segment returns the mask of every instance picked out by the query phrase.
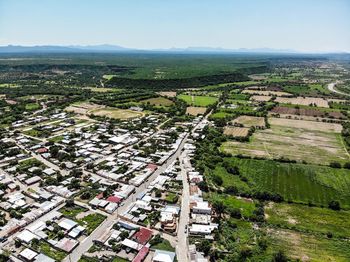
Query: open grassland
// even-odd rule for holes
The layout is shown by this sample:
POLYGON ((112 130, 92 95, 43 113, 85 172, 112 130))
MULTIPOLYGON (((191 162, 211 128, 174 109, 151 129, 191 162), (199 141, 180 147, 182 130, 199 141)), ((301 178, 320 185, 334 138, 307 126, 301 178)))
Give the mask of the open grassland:
POLYGON ((242 159, 231 157, 223 160, 233 166, 237 166, 242 176, 246 178, 246 181, 243 181, 236 175, 229 174, 223 167, 219 166, 207 174, 210 180, 213 176, 220 176, 223 181, 223 187, 235 186, 240 190, 247 192, 252 190, 263 191, 280 194, 287 201, 306 204, 310 203, 321 206, 328 206, 329 202, 333 200, 338 200, 343 208, 350 209, 350 181, 349 170, 345 169, 339 169, 322 166, 300 164, 284 163, 268 160, 242 159))
POLYGON ((187 107, 186 110, 186 114, 192 115, 194 116, 201 115, 205 113, 207 109, 206 107, 187 107))
POLYGON ((298 261, 306 261, 321 262, 328 261, 345 262, 350 261, 350 242, 342 240, 334 239, 330 239, 309 234, 294 231, 290 230, 280 229, 272 229, 268 230, 269 234, 273 236, 274 240, 272 244, 278 250, 284 250, 288 257, 290 257, 298 261))
POLYGON ((231 122, 234 124, 236 123, 241 124, 245 127, 253 127, 264 128, 265 126, 265 121, 264 117, 245 116, 244 116, 240 116, 231 122))
POLYGON ((148 103, 152 105, 159 106, 171 106, 174 102, 164 97, 155 97, 157 98, 152 98, 144 100, 141 100, 140 103, 146 103, 146 104, 148 103))
POLYGON ((271 202, 265 206, 265 211, 266 219, 269 224, 283 228, 287 228, 308 233, 324 234, 326 236, 327 233, 332 233, 333 237, 350 238, 350 211, 335 211, 327 208, 311 207, 304 205, 297 204, 275 203, 271 202))
POLYGON ((318 107, 323 107, 327 108, 329 107, 328 102, 327 100, 322 98, 308 97, 294 97, 290 98, 284 97, 278 97, 274 100, 277 102, 283 104, 303 105, 307 106, 310 105, 314 105, 318 107))
POLYGON ((245 127, 234 127, 226 126, 224 129, 224 134, 228 136, 237 137, 244 137, 248 136, 249 132, 249 128, 245 127))
POLYGON ((195 106, 204 107, 214 104, 218 101, 218 99, 217 97, 207 96, 199 96, 180 94, 182 95, 176 96, 180 99, 183 100, 189 105, 195 106))
POLYGON ((298 120, 294 120, 278 118, 271 118, 269 121, 271 125, 271 129, 258 130, 251 136, 251 141, 247 142, 227 141, 221 147, 222 151, 236 155, 243 154, 241 155, 256 156, 271 159, 284 158, 311 163, 324 165, 333 162, 339 162, 341 163, 348 162, 350 158, 348 153, 344 146, 340 131, 342 127, 338 124, 298 120))

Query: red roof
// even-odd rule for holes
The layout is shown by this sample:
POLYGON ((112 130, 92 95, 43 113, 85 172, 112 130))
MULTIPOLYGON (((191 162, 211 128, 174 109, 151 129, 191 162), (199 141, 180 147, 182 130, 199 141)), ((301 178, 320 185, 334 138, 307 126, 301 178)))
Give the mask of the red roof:
POLYGON ((110 202, 117 203, 121 202, 122 200, 123 199, 116 196, 109 196, 106 200, 110 202))
POLYGON ((98 199, 102 199, 103 197, 103 193, 101 193, 97 195, 96 198, 98 199))
POLYGON ((38 150, 37 148, 37 153, 44 153, 48 152, 48 149, 46 148, 39 148, 38 150))
POLYGON ((145 228, 140 228, 140 230, 134 234, 133 239, 137 241, 140 244, 144 245, 151 239, 152 235, 152 230, 145 228))
POLYGON ((151 171, 155 171, 156 170, 158 166, 154 164, 149 164, 148 163, 147 168, 153 170, 151 171))
POLYGON ((132 261, 133 262, 142 262, 145 258, 147 255, 149 251, 149 248, 144 246, 145 247, 142 247, 136 256, 132 261))

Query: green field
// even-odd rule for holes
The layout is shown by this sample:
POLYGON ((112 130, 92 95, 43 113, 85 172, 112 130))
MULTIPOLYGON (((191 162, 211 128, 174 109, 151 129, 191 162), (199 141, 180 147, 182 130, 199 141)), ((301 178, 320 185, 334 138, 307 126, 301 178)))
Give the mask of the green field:
POLYGON ((250 218, 253 214, 254 209, 255 211, 255 204, 252 200, 244 199, 240 199, 235 196, 225 195, 212 193, 214 194, 210 194, 210 200, 212 203, 216 201, 222 202, 225 207, 225 209, 239 209, 241 213, 244 218, 250 218))
POLYGON ((180 95, 178 95, 177 98, 183 100, 189 105, 195 106, 204 107, 214 104, 218 101, 218 99, 217 97, 207 96, 194 96, 182 94, 180 95))
POLYGON ((223 187, 234 186, 243 192, 265 191, 273 193, 277 193, 284 197, 284 199, 298 203, 312 203, 321 206, 328 206, 329 202, 333 200, 338 200, 343 208, 350 209, 350 181, 349 170, 312 165, 282 163, 266 160, 242 159, 232 157, 224 159, 232 166, 238 166, 241 174, 247 179, 247 182, 243 181, 236 175, 229 174, 224 168, 218 167, 209 174, 209 178, 215 175, 222 177, 223 183, 223 187))
POLYGON ((325 235, 328 233, 332 233, 333 237, 350 238, 350 211, 335 211, 327 208, 311 207, 297 204, 275 203, 268 203, 265 208, 265 213, 269 224, 283 228, 287 228, 309 233, 320 233, 325 235))
POLYGON ((29 111, 32 111, 40 109, 41 106, 37 103, 28 103, 25 105, 25 109, 29 111))

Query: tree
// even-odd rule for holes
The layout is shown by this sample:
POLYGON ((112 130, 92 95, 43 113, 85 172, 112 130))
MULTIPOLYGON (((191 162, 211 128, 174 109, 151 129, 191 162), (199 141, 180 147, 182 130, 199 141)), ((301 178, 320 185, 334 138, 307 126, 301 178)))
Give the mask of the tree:
POLYGON ((214 183, 218 185, 219 186, 221 186, 223 183, 223 181, 221 177, 217 175, 214 175, 212 178, 214 183))
POLYGON ((344 165, 344 168, 349 169, 350 169, 350 162, 346 162, 344 165))
POLYGON ((331 162, 330 165, 330 167, 335 168, 341 168, 341 164, 338 162, 331 162))
POLYGON ((273 255, 272 262, 288 262, 288 258, 287 257, 284 253, 283 251, 279 251, 273 255))
POLYGON ((74 200, 72 199, 67 199, 66 202, 66 207, 74 207, 75 203, 74 205, 74 200))
POLYGON ((225 209, 224 204, 220 201, 216 201, 214 202, 213 203, 213 208, 215 209, 219 216, 221 216, 221 215, 224 211, 225 209))
POLYGON ((129 236, 129 232, 125 231, 124 231, 119 235, 121 239, 122 240, 123 240, 129 236))
POLYGON ((205 256, 207 256, 211 248, 211 244, 208 240, 205 240, 201 241, 198 245, 198 249, 199 251, 204 253, 205 256))
POLYGON ((21 241, 18 239, 16 239, 15 242, 15 246, 16 248, 20 248, 21 246, 21 241))
POLYGON ((328 207, 333 210, 338 210, 336 211, 340 210, 340 205, 339 201, 333 200, 329 202, 328 207))

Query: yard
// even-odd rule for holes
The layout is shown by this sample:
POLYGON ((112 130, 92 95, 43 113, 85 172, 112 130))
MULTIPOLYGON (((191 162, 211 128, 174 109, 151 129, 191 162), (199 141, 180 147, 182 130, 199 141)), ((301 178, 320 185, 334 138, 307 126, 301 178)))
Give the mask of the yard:
POLYGON ((103 215, 98 213, 92 213, 94 214, 90 214, 82 218, 77 220, 77 221, 80 225, 85 227, 87 231, 87 234, 91 234, 106 218, 107 217, 103 215))

